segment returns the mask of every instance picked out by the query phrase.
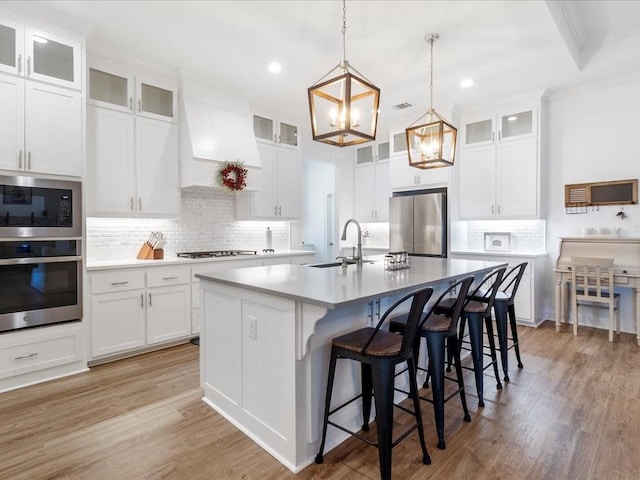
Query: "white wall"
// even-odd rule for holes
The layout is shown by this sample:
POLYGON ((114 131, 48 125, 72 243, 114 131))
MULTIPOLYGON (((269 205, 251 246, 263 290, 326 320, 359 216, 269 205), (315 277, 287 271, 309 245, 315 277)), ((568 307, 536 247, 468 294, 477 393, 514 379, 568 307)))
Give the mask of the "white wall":
MULTIPOLYGON (((623 207, 627 218, 620 220, 616 215, 621 206, 605 206, 591 209, 585 214, 566 214, 564 206, 564 184, 631 179, 640 177, 640 157, 638 146, 640 127, 640 75, 553 95, 549 102, 549 157, 547 161, 548 169, 541 175, 548 188, 547 247, 553 264, 559 253, 560 237, 581 236, 583 227, 622 227, 622 236, 640 236, 640 207, 636 205, 623 207)), ((630 319, 632 315, 629 289, 619 289, 623 295, 621 311, 624 331, 636 331, 630 319)), ((546 318, 553 318, 552 274, 550 265, 546 280, 549 290, 545 292, 545 303, 548 310, 546 318)), ((595 321, 604 327, 606 323, 595 321)))

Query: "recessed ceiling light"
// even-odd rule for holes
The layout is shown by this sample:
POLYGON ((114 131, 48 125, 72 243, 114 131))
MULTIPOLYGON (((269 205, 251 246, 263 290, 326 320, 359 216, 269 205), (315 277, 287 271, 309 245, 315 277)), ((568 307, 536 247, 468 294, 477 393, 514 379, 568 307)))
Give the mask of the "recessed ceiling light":
POLYGON ((461 81, 460 86, 463 88, 468 88, 472 86, 473 86, 474 83, 472 79, 468 78, 466 78, 461 81))
POLYGON ((281 72, 282 68, 281 64, 277 62, 273 62, 269 64, 268 68, 271 73, 277 73, 281 72))

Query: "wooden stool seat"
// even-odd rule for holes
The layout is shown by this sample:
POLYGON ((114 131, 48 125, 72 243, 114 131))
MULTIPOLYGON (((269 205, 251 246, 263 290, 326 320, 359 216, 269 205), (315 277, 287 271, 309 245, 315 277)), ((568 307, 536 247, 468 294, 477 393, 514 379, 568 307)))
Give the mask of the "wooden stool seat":
MULTIPOLYGON (((363 352, 365 355, 376 356, 381 356, 379 357, 398 355, 401 349, 402 343, 402 337, 386 331, 380 330, 363 352)), ((332 339, 332 345, 354 352, 360 352, 367 343, 375 331, 374 327, 366 327, 332 339)))

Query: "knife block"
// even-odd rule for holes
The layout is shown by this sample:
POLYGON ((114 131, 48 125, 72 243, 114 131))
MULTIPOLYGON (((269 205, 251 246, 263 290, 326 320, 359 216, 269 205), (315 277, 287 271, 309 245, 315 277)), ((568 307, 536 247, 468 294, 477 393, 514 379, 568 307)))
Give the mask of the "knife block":
POLYGON ((145 260, 154 259, 154 251, 150 245, 149 244, 145 242, 141 247, 136 257, 137 259, 141 260, 145 260))

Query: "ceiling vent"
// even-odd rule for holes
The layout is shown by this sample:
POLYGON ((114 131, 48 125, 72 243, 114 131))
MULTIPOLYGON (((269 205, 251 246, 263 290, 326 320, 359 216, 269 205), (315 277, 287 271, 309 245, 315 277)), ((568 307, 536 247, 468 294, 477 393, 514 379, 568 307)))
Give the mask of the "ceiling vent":
POLYGON ((405 102, 403 103, 398 104, 392 107, 397 110, 402 110, 413 106, 409 103, 405 102))

